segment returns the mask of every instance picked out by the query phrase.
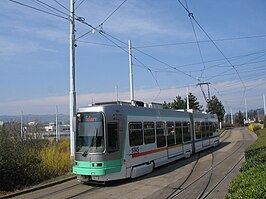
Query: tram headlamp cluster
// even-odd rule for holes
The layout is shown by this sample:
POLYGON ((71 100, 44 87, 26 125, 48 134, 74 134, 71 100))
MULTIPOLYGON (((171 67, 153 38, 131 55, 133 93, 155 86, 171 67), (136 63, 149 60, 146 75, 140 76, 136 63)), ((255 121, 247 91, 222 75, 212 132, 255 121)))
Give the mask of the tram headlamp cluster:
POLYGON ((102 163, 92 163, 92 167, 102 167, 102 163))

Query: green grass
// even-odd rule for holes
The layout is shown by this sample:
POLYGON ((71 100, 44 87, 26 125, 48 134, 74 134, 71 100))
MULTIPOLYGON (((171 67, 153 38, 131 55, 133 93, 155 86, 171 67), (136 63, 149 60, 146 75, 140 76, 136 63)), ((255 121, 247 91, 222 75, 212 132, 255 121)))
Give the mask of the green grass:
POLYGON ((244 199, 249 198, 266 199, 266 129, 261 129, 254 132, 258 135, 258 139, 245 151, 245 156, 246 160, 240 169, 241 173, 231 184, 225 199, 237 199, 235 198, 244 199))

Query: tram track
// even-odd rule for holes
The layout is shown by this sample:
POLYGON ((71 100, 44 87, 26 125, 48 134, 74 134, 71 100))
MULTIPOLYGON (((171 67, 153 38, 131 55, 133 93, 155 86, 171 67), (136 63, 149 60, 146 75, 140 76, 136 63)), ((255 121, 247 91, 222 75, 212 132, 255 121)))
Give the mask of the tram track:
MULTIPOLYGON (((214 183, 216 184, 208 191, 207 190, 210 186, 212 178, 215 170, 224 163, 227 159, 232 158, 232 156, 236 154, 238 156, 237 152, 241 151, 241 149, 245 148, 246 140, 246 136, 244 133, 242 139, 241 143, 237 142, 235 150, 220 161, 218 163, 214 164, 214 156, 216 151, 213 151, 216 149, 210 149, 211 151, 211 167, 197 178, 185 186, 184 187, 185 182, 187 182, 190 176, 191 176, 195 169, 191 170, 193 172, 190 172, 188 176, 182 184, 171 194, 166 199, 177 198, 183 194, 187 190, 195 185, 195 183, 202 181, 201 185, 202 184, 205 183, 205 186, 203 186, 202 191, 194 198, 199 198, 199 199, 208 197, 222 182, 244 158, 243 154, 240 159, 227 171, 226 171, 224 175, 218 183, 214 183), (207 178, 205 176, 209 175, 207 178)), ((224 138, 221 142, 223 142, 231 137, 232 132, 231 132, 227 134, 230 134, 224 138)), ((196 167, 196 163, 193 167, 194 168, 196 167)))

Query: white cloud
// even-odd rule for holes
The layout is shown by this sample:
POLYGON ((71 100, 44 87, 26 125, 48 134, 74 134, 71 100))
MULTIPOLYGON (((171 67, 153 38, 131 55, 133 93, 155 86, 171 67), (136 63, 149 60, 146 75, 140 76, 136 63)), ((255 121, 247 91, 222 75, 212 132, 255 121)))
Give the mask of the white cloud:
POLYGON ((40 51, 53 52, 57 52, 57 50, 52 48, 46 48, 34 42, 30 41, 23 41, 17 40, 10 38, 4 37, 0 37, 0 47, 1 45, 0 52, 0 56, 13 56, 18 54, 22 54, 36 52, 40 51))
MULTIPOLYGON (((59 106, 60 113, 68 114, 69 106, 69 95, 63 96, 46 97, 37 99, 20 100, 7 102, 1 102, 0 105, 1 115, 7 114, 12 115, 19 114, 22 109, 26 113, 34 114, 38 114, 55 113, 55 106, 59 106)), ((227 110, 226 104, 233 108, 233 110, 237 111, 242 108, 244 112, 244 103, 241 108, 240 104, 243 99, 242 85, 235 81, 230 81, 226 82, 221 82, 212 85, 217 90, 211 89, 211 95, 216 95, 220 101, 221 100, 227 110), (239 90, 239 92, 234 92, 229 95, 230 90, 239 90), (226 85, 231 85, 231 87, 224 89, 226 85), (223 92, 222 96, 219 95, 223 92), (216 90, 220 92, 218 94, 216 90)), ((146 102, 151 102, 155 101, 161 103, 164 101, 171 102, 175 97, 175 96, 179 95, 183 98, 186 97, 187 88, 185 87, 183 88, 171 88, 160 91, 156 88, 152 89, 135 90, 135 96, 136 100, 140 100, 146 102)), ((116 101, 116 92, 97 93, 93 92, 95 93, 81 94, 77 96, 77 107, 85 106, 94 102, 116 101)), ((262 99, 262 91, 266 91, 266 84, 262 85, 263 81, 259 80, 257 81, 252 81, 246 82, 247 88, 251 88, 248 86, 254 86, 254 84, 263 86, 258 88, 259 92, 254 93, 252 89, 248 89, 246 93, 246 97, 248 104, 248 109, 255 109, 263 106, 262 99)), ((205 106, 204 98, 199 88, 190 88, 190 92, 197 96, 199 102, 205 106)), ((119 92, 119 100, 130 100, 129 92, 119 92)), ((229 109, 227 112, 231 111, 229 109)))

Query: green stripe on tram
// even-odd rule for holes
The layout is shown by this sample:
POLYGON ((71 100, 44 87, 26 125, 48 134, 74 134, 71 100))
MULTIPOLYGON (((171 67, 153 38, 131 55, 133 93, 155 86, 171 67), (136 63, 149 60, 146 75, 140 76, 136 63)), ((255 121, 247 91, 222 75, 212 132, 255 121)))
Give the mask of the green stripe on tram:
POLYGON ((119 160, 113 160, 102 162, 91 162, 79 161, 75 161, 75 166, 73 166, 73 173, 80 175, 90 175, 101 176, 121 171, 122 164, 122 160, 121 159, 119 160))

